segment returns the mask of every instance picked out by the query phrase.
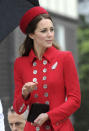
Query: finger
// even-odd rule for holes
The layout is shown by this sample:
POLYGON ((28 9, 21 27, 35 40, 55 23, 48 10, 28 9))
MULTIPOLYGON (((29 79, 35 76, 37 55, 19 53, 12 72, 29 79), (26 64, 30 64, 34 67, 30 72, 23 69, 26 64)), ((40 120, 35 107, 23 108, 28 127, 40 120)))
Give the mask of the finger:
POLYGON ((37 84, 36 84, 26 87, 32 91, 37 87, 37 84))
POLYGON ((34 123, 37 123, 40 119, 37 117, 34 121, 34 123))
POLYGON ((28 85, 26 86, 31 86, 36 85, 39 83, 37 82, 28 82, 24 84, 28 85))
POLYGON ((24 88, 23 91, 25 94, 29 94, 27 93, 29 92, 27 88, 24 88))
POLYGON ((35 124, 31 122, 31 125, 35 124))
POLYGON ((35 84, 30 86, 33 88, 37 87, 37 84, 35 84))
POLYGON ((29 89, 32 89, 33 87, 26 84, 27 85, 24 85, 23 89, 29 91, 29 89))
POLYGON ((27 89, 28 88, 24 87, 22 88, 25 93, 27 90, 27 89))
POLYGON ((37 122, 35 122, 33 123, 30 124, 34 126, 39 126, 37 122))
POLYGON ((28 82, 30 83, 25 83, 24 87, 28 88, 32 88, 36 87, 38 83, 32 83, 28 82))

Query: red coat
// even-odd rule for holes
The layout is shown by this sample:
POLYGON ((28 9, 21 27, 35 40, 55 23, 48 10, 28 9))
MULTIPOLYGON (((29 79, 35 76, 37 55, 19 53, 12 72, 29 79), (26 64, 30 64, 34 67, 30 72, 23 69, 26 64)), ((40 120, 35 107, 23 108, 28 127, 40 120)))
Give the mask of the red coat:
MULTIPOLYGON (((28 104, 30 108, 32 103, 36 103, 36 102, 49 104, 50 108, 50 110, 48 113, 51 122, 47 122, 41 127, 40 131, 47 131, 45 130, 52 131, 74 131, 73 127, 68 117, 73 113, 80 107, 80 103, 81 99, 79 82, 77 73, 73 57, 70 51, 60 51, 56 49, 53 47, 47 49, 42 58, 42 60, 38 60, 35 55, 32 49, 28 56, 22 57, 17 58, 14 65, 14 69, 15 89, 14 102, 13 104, 15 111, 19 114, 23 113, 26 109, 26 108, 28 104), (33 81, 38 81, 38 85, 36 89, 31 93, 30 97, 26 100, 23 99, 22 94, 22 86, 27 82, 31 82, 33 81), (67 100, 64 99, 67 98, 67 100)), ((35 131, 35 127, 31 126, 31 124, 27 122, 26 124, 25 131, 35 131)))

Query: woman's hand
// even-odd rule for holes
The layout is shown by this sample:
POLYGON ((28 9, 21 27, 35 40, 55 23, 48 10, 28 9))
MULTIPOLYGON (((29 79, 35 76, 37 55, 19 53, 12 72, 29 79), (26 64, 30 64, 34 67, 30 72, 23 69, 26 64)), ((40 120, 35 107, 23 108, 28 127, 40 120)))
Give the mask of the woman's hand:
POLYGON ((35 122, 31 124, 34 126, 42 126, 49 118, 47 113, 41 113, 34 121, 35 122))
POLYGON ((26 82, 22 88, 22 95, 24 98, 25 100, 28 96, 34 89, 37 85, 39 83, 35 82, 37 83, 31 82, 27 82, 27 84, 26 82))

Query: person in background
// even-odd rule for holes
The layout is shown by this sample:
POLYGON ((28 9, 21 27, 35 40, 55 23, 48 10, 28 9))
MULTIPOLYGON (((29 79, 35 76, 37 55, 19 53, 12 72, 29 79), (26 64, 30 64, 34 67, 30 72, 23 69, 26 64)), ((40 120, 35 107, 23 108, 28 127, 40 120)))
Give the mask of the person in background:
POLYGON ((3 110, 2 104, 0 99, 0 131, 5 131, 4 119, 3 110))
POLYGON ((8 121, 11 131, 23 131, 26 123, 28 113, 27 110, 22 114, 20 115, 15 112, 13 108, 13 106, 11 106, 8 110, 8 121))
POLYGON ((75 112, 80 106, 81 101, 81 97, 79 81, 74 59, 71 52, 69 51, 61 51, 55 43, 54 40, 54 25, 52 20, 50 16, 46 10, 43 7, 37 6, 30 9, 25 13, 20 22, 20 28, 23 33, 26 34, 26 38, 24 42, 20 48, 21 56, 15 60, 14 67, 14 71, 15 89, 13 106, 15 111, 19 114, 23 113, 26 109, 29 104, 29 111, 33 103, 45 104, 49 105, 49 111, 45 113, 40 113, 32 123, 28 121, 26 122, 25 131, 39 131, 37 130, 44 131, 74 131, 74 129, 70 120, 69 121, 69 116, 75 112))

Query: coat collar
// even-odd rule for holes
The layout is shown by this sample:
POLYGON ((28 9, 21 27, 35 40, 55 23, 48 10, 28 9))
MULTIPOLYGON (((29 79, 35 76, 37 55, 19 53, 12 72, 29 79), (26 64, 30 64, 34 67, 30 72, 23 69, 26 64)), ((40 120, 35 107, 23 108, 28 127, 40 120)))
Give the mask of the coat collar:
MULTIPOLYGON (((43 58, 45 58, 48 62, 52 62, 51 61, 54 57, 55 56, 56 48, 52 46, 53 47, 47 48, 47 49, 43 55, 42 59, 43 58)), ((38 59, 33 50, 32 48, 29 54, 29 58, 30 62, 32 62, 36 60, 37 59, 38 59)))

